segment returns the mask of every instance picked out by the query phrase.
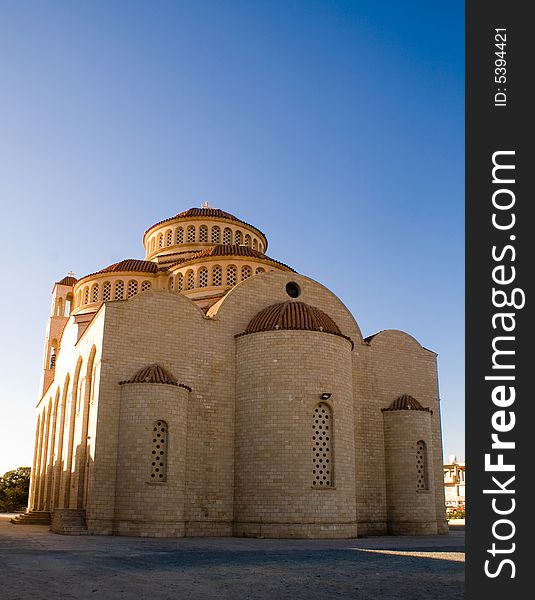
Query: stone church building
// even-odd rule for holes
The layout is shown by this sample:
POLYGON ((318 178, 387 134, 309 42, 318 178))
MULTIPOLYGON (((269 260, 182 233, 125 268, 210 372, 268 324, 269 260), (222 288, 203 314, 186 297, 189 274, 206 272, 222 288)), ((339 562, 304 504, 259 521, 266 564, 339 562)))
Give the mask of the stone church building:
POLYGON ((352 537, 379 534, 433 534, 446 532, 436 354, 402 331, 386 330, 365 338, 350 311, 329 289, 267 255, 268 239, 259 229, 224 211, 202 205, 150 226, 143 236, 145 259, 126 259, 78 279, 70 275, 55 283, 45 344, 41 396, 37 408, 35 449, 28 515, 50 513, 53 532, 113 535, 178 536, 352 537))

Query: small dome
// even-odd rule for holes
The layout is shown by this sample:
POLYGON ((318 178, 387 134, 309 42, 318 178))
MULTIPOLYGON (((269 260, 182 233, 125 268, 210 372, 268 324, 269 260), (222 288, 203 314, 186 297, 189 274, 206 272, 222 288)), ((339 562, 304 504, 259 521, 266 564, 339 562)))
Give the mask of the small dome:
POLYGON ((424 408, 416 399, 411 396, 407 394, 403 394, 397 398, 391 403, 389 407, 381 409, 384 411, 392 411, 409 410, 424 411, 432 413, 432 411, 428 408, 424 408))
POLYGON ((275 304, 268 307, 259 312, 249 323, 244 334, 248 334, 267 331, 280 330, 302 330, 315 331, 333 334, 343 337, 351 341, 348 337, 343 335, 338 327, 331 317, 319 309, 302 302, 290 301, 275 304))
POLYGON ((96 272, 86 275, 77 281, 76 284, 88 278, 101 274, 111 272, 143 272, 156 274, 159 271, 158 264, 154 262, 136 259, 127 259, 110 265, 96 272))
POLYGON ((78 280, 75 277, 71 276, 67 276, 62 279, 61 280, 56 282, 56 284, 61 285, 72 286, 76 284, 78 280))
POLYGON ((127 271, 157 273, 158 267, 157 263, 149 261, 134 259, 127 259, 110 265, 97 272, 99 273, 112 272, 123 272, 127 271))
POLYGON ((129 380, 120 382, 121 384, 128 383, 160 383, 165 384, 178 385, 176 378, 161 366, 157 364, 151 365, 141 369, 129 380))

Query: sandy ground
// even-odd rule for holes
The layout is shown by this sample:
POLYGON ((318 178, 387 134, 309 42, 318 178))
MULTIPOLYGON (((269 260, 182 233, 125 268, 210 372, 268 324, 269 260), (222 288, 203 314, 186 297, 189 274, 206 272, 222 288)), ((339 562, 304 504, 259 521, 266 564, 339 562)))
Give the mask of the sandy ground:
POLYGON ((106 599, 165 600, 243 599, 306 600, 316 599, 391 600, 455 600, 464 598, 464 526, 452 526, 447 536, 403 537, 375 537, 346 540, 285 540, 226 538, 183 538, 167 539, 90 536, 61 536, 50 533, 47 527, 11 525, 8 515, 0 515, 0 596, 1 600, 32 599, 106 599))

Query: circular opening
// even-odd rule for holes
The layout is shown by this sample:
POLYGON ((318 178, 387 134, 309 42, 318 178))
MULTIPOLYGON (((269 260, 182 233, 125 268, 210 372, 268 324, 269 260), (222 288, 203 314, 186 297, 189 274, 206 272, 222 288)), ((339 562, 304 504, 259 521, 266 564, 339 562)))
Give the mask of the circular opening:
POLYGON ((296 298, 301 295, 301 290, 298 284, 294 282, 288 282, 286 286, 286 291, 288 295, 292 298, 296 298))

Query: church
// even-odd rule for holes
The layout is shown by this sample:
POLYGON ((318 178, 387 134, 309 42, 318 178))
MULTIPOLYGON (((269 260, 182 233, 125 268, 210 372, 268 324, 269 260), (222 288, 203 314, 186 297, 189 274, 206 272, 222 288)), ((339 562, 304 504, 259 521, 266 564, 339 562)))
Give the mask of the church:
POLYGON ((233 536, 287 538, 343 538, 389 534, 412 535, 446 533, 440 412, 436 355, 404 331, 386 330, 364 338, 354 317, 337 296, 327 288, 267 254, 268 239, 260 229, 224 211, 203 204, 156 223, 144 232, 145 259, 126 259, 76 279, 72 273, 55 283, 45 345, 28 512, 24 516, 45 515, 56 533, 168 537, 195 536, 233 536))

